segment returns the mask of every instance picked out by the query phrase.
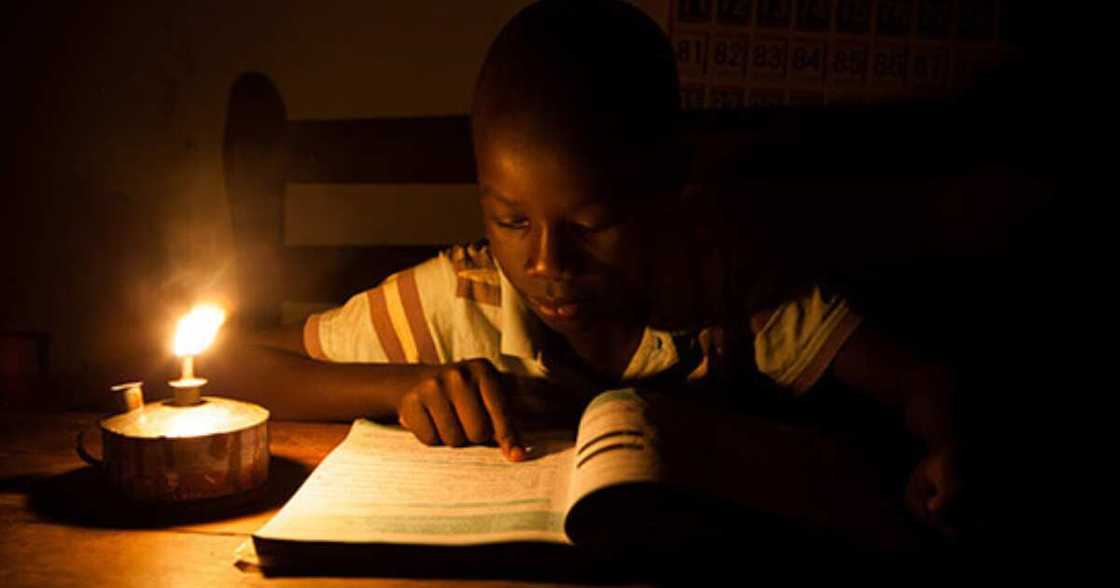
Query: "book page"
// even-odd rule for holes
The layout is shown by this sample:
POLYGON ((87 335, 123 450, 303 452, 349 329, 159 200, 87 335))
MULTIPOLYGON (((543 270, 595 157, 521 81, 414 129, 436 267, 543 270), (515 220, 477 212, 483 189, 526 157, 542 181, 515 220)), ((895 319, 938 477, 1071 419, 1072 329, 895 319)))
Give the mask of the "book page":
POLYGON ((662 471, 659 453, 656 448, 656 432, 645 416, 645 402, 631 389, 606 391, 591 401, 581 418, 574 453, 573 475, 571 480, 570 507, 589 494, 601 488, 629 482, 652 482, 660 480, 662 471))
POLYGON ((465 545, 519 541, 568 542, 562 529, 574 449, 570 433, 546 433, 526 439, 533 447, 534 459, 516 463, 507 461, 495 447, 426 447, 407 431, 358 419, 343 443, 329 454, 281 511, 253 536, 265 540, 366 543, 465 545))

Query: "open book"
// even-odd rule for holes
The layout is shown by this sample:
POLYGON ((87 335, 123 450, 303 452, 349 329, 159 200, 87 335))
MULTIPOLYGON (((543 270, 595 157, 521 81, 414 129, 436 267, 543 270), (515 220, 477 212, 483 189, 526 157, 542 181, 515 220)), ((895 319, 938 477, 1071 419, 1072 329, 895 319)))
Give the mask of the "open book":
MULTIPOLYGON (((646 420, 643 400, 630 389, 602 393, 587 406, 574 438, 571 432, 542 433, 528 439, 534 459, 517 463, 507 461, 493 447, 437 448, 423 446, 407 431, 358 419, 345 440, 329 454, 287 504, 251 538, 257 561, 264 569, 314 566, 320 571, 359 568, 364 572, 408 575, 408 562, 419 556, 427 566, 471 567, 495 554, 507 565, 522 555, 534 561, 567 561, 568 556, 589 551, 571 545, 630 546, 645 542, 664 546, 689 536, 685 531, 694 512, 665 506, 681 503, 664 490, 656 430, 646 420)), ((246 549, 242 559, 254 560, 252 549, 246 549)))

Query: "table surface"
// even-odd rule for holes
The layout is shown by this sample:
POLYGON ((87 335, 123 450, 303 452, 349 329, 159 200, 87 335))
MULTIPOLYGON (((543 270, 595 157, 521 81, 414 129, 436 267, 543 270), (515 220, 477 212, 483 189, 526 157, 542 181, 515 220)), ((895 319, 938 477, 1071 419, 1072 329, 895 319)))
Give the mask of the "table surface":
MULTIPOLYGON (((472 586, 527 585, 523 582, 495 580, 445 580, 354 578, 268 578, 255 571, 243 571, 234 565, 234 550, 281 507, 327 453, 343 439, 350 426, 340 423, 272 422, 271 430, 272 463, 269 482, 264 492, 248 505, 226 507, 222 512, 164 514, 138 511, 107 489, 95 470, 79 460, 73 448, 78 431, 86 431, 87 442, 96 450, 98 414, 72 413, 0 413, 0 586, 48 586, 89 585, 139 586, 296 585, 349 586, 468 585, 472 586)), ((868 516, 846 504, 835 510, 858 514, 861 526, 875 518, 875 532, 888 545, 912 546, 913 537, 898 517, 898 506, 880 494, 863 502, 880 510, 868 516)), ((790 485, 819 483, 821 477, 835 477, 835 472, 822 471, 815 474, 817 480, 789 480, 790 485)), ((811 453, 832 464, 837 453, 815 449, 811 453)), ((571 585, 542 583, 532 585, 571 585)))

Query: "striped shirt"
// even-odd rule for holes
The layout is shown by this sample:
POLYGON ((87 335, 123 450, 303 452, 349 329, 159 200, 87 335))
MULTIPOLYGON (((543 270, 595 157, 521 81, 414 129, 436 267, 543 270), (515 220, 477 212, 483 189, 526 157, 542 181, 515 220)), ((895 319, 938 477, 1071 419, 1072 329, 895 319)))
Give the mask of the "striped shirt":
MULTIPOLYGON (((351 297, 344 305, 310 316, 304 324, 304 345, 309 357, 336 362, 443 364, 477 358, 489 359, 499 371, 526 376, 565 380, 576 376, 547 361, 542 344, 545 327, 526 305, 495 262, 485 242, 451 247, 425 262, 391 276, 376 287, 351 297)), ((790 301, 752 320, 756 368, 779 384, 798 393, 808 390, 822 375, 848 336, 859 325, 859 318, 840 298, 826 298, 816 289, 804 297, 790 301)), ((623 382, 649 378, 679 364, 681 345, 693 346, 700 333, 674 333, 648 327, 622 376, 623 382)))

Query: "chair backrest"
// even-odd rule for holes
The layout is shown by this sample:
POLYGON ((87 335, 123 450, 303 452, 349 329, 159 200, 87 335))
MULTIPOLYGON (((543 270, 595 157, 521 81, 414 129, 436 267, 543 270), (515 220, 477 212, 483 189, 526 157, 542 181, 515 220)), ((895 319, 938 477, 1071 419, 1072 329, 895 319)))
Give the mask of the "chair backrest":
POLYGON ((323 246, 289 245, 285 235, 285 192, 291 183, 373 184, 462 184, 476 181, 467 115, 436 117, 328 120, 290 120, 279 92, 265 75, 247 72, 234 83, 229 100, 223 156, 226 190, 231 208, 239 287, 239 316, 253 325, 278 324, 284 301, 335 303, 380 281, 389 274, 435 254, 445 243, 363 246, 323 246))

